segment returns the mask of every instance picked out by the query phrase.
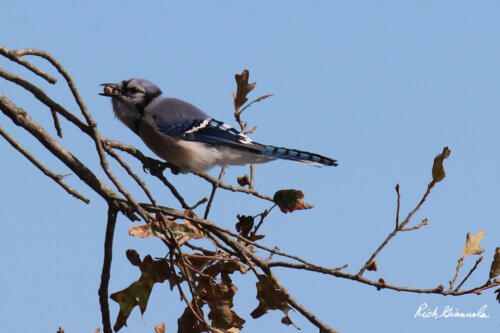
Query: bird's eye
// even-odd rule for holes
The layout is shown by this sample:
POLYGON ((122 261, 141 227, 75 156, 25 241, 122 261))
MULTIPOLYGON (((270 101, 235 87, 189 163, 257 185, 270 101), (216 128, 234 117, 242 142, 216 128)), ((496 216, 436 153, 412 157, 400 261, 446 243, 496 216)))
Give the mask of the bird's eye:
POLYGON ((135 87, 131 87, 128 89, 130 93, 135 94, 141 92, 141 90, 139 88, 135 87))

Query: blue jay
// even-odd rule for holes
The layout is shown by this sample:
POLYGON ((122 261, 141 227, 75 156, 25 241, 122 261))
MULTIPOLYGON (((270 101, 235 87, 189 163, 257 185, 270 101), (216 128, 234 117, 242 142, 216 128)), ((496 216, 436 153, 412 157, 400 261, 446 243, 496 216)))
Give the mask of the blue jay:
POLYGON ((135 133, 140 136, 144 143, 158 156, 179 168, 181 173, 194 172, 201 172, 209 169, 216 165, 242 165, 252 163, 262 163, 278 159, 284 159, 302 162, 319 167, 324 166, 337 166, 336 160, 316 154, 298 150, 261 144, 253 141, 244 134, 224 123, 214 119, 206 114, 196 107, 182 100, 162 96, 162 91, 153 83, 144 79, 134 78, 125 80, 119 83, 103 83, 104 91, 100 95, 111 97, 114 112, 117 117, 121 121, 135 133))

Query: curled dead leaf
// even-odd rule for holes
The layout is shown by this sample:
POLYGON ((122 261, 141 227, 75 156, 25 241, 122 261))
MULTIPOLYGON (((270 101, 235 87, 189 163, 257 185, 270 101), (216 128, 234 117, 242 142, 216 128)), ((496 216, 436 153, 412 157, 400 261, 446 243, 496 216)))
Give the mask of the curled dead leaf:
POLYGON ((250 180, 248 175, 246 173, 245 175, 237 177, 237 181, 239 185, 243 187, 244 186, 250 185, 250 180))
POLYGON ((500 247, 497 247, 495 251, 494 258, 494 259, 491 265, 489 278, 491 279, 494 278, 500 274, 500 247))
POLYGON ((433 181, 437 183, 438 182, 445 178, 445 171, 443 165, 443 163, 444 159, 448 158, 451 152, 451 150, 446 146, 445 148, 444 146, 442 153, 439 154, 435 157, 432 170, 433 181))
POLYGON ((248 237, 248 236, 254 225, 254 216, 240 215, 238 213, 237 217, 238 221, 235 226, 237 231, 244 237, 248 237))
POLYGON ((285 213, 292 212, 296 210, 309 209, 314 207, 314 205, 306 204, 308 203, 303 202, 304 194, 302 191, 294 189, 286 189, 284 190, 280 190, 275 193, 273 197, 273 202, 277 204, 282 212, 285 213))
POLYGON ((165 325, 162 321, 162 323, 157 324, 154 329, 155 329, 155 333, 165 333, 165 325))

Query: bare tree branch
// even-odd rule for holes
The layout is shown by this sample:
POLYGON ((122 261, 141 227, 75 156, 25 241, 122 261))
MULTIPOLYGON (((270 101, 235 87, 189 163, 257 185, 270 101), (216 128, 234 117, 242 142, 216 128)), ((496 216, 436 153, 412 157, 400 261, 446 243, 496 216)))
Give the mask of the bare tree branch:
POLYGON ((62 181, 63 175, 56 174, 50 170, 46 167, 40 162, 29 152, 12 138, 4 129, 0 127, 0 135, 4 137, 12 146, 20 152, 31 162, 40 170, 46 175, 51 178, 70 194, 75 197, 83 201, 88 204, 90 201, 88 198, 78 192, 62 181))
POLYGON ((98 291, 102 317, 102 321, 104 333, 112 333, 109 309, 108 296, 108 288, 110 276, 112 257, 112 250, 114 233, 117 217, 117 212, 114 207, 110 206, 108 209, 108 216, 107 223, 104 246, 104 255, 100 286, 98 291))

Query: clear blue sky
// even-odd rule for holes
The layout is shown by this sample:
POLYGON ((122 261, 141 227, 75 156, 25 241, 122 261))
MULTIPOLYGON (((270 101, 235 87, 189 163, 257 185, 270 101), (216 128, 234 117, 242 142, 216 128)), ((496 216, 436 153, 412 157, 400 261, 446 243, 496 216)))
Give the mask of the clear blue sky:
MULTIPOLYGON (((498 213, 500 178, 500 99, 500 5, 495 1, 350 1, 183 1, 4 1, 0 13, 0 43, 9 48, 40 48, 56 56, 73 76, 103 135, 149 150, 113 116, 109 100, 99 96, 99 83, 143 76, 158 84, 168 96, 186 99, 214 117, 233 124, 231 92, 235 89, 234 74, 248 67, 257 86, 251 97, 273 92, 275 96, 254 106, 245 114, 247 121, 260 127, 252 137, 261 142, 309 150, 339 159, 340 167, 319 169, 282 160, 257 167, 257 188, 268 195, 281 188, 299 188, 306 193, 306 201, 317 205, 314 209, 286 215, 274 210, 263 228, 266 243, 330 268, 349 263, 347 271, 355 273, 393 227, 395 214, 395 183, 401 183, 402 215, 415 206, 430 180, 433 157, 447 144, 453 153, 445 163, 447 178, 436 186, 424 208, 416 215, 413 224, 428 216, 430 224, 420 230, 398 235, 378 257, 379 271, 365 274, 372 279, 385 278, 389 283, 422 288, 433 288, 452 279, 467 233, 487 232, 481 244, 486 257, 465 287, 485 283, 495 247, 500 246, 498 213)), ((70 197, 1 139, 1 209, 1 273, 0 332, 54 332, 60 324, 69 332, 92 332, 101 325, 97 293, 99 282, 107 205, 73 175, 65 179, 93 200, 88 206, 70 197)), ((297 299, 332 327, 343 332, 495 332, 500 328, 500 308, 491 290, 480 296, 448 297, 382 291, 352 282, 312 273, 278 270, 278 276, 297 299), (448 305, 467 313, 486 305, 490 319, 417 319, 412 316, 423 302, 441 309, 448 305)), ((165 250, 160 241, 129 238, 130 221, 120 216, 116 232, 110 291, 123 289, 140 275, 126 260, 125 249, 135 248, 142 255, 164 256, 165 250)), ((152 332, 157 322, 166 321, 167 332, 176 332, 176 319, 184 307, 166 285, 157 285, 142 323, 136 308, 122 332, 152 332)), ((281 314, 275 311, 255 321, 248 315, 256 306, 254 276, 234 277, 234 282, 240 289, 234 300, 236 312, 247 321, 243 332, 296 332, 280 323, 281 314)), ((257 214, 269 205, 244 195, 218 192, 211 220, 233 229, 237 214, 257 214)), ((19 88, 0 79, 0 90, 54 133, 48 110, 19 88)), ((64 139, 60 140, 95 170, 99 168, 92 142, 63 121, 64 139)), ((6 117, 0 114, 0 124, 56 172, 65 174, 67 170, 6 117)), ((43 86, 49 95, 71 110, 78 111, 62 81, 55 88, 2 58, 0 65, 43 86)), ((210 187, 192 175, 170 177, 191 204, 209 193, 210 187)), ((169 192, 148 175, 143 176, 162 204, 179 208, 169 192)), ((304 333, 317 331, 296 312, 291 317, 304 333)), ((232 167, 225 180, 232 182, 248 169, 232 167)), ((461 277, 471 268, 475 258, 467 258, 461 277)), ((127 180, 129 190, 145 201, 140 191, 127 180)), ((54 73, 46 63, 34 59, 35 63, 54 73)), ((119 307, 111 302, 113 322, 119 307)), ((129 162, 142 175, 140 164, 129 162)))

